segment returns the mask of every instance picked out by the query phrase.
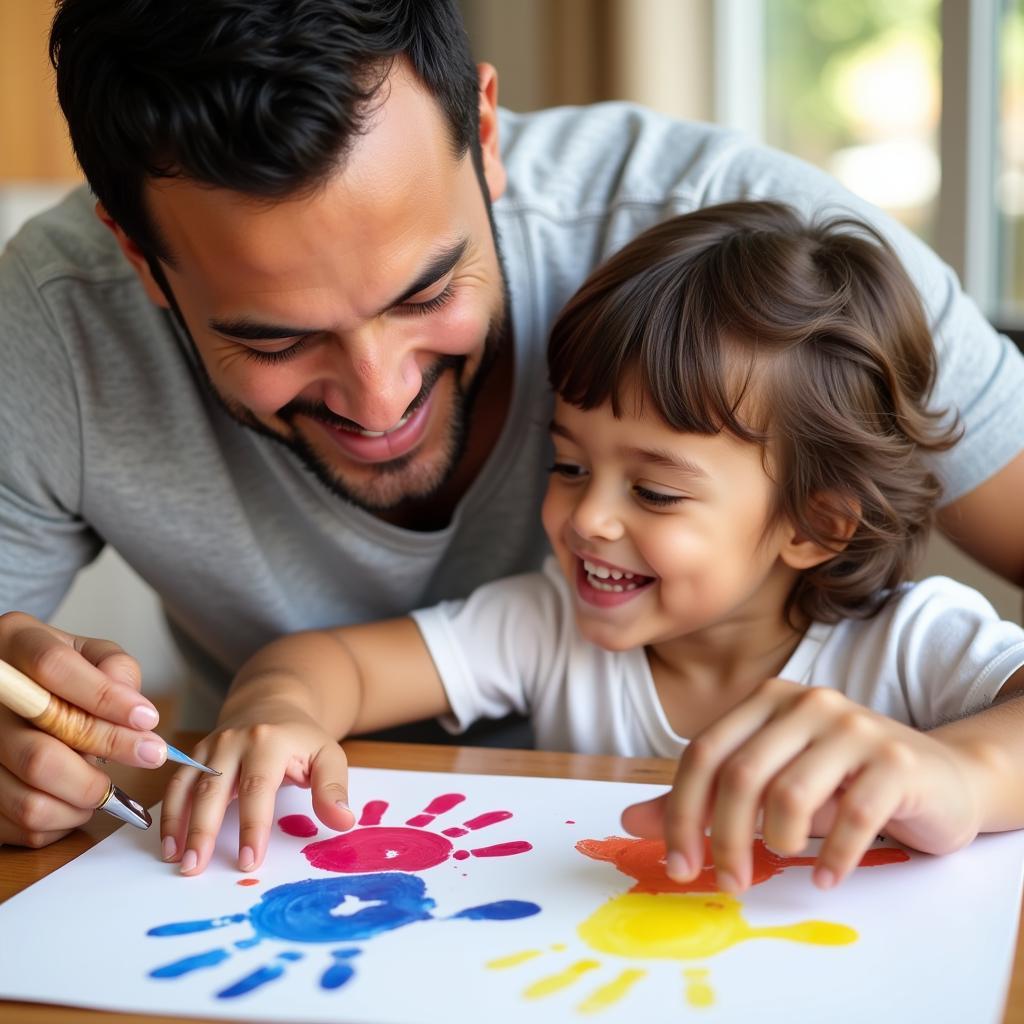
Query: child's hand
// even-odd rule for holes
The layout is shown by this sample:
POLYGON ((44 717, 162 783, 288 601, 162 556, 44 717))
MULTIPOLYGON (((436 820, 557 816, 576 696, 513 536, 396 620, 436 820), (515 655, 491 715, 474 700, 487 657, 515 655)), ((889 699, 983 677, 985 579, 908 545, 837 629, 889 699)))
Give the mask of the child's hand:
POLYGON ((181 862, 182 874, 197 875, 209 863, 228 803, 237 795, 239 804, 239 842, 238 867, 244 871, 256 869, 264 859, 273 820, 277 788, 286 781, 312 789, 313 808, 318 818, 329 827, 342 832, 355 824, 347 799, 347 760, 337 741, 308 716, 289 704, 260 705, 221 719, 217 729, 196 746, 193 757, 223 774, 212 776, 187 767, 179 768, 170 780, 162 808, 161 827, 164 860, 181 862))
POLYGON ((824 835, 813 878, 820 888, 836 885, 857 863, 881 831, 914 848, 935 854, 949 852, 971 841, 979 831, 982 777, 967 751, 855 704, 837 691, 772 679, 696 737, 682 755, 671 792, 661 797, 629 807, 623 814, 623 826, 634 835, 666 838, 666 872, 677 881, 690 881, 703 867, 704 831, 710 825, 711 847, 718 883, 724 890, 739 894, 750 885, 753 841, 760 817, 764 842, 784 855, 800 853, 812 835, 824 835))

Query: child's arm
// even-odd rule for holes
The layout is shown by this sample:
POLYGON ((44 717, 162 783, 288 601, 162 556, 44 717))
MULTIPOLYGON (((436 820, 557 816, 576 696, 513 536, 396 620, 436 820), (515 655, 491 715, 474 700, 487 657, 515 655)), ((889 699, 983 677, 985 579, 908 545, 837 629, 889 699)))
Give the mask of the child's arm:
POLYGON ((625 810, 622 823, 632 834, 666 838, 668 873, 680 881, 690 881, 703 867, 705 827, 710 828, 712 854, 720 887, 738 893, 750 886, 752 841, 760 819, 764 841, 783 854, 799 853, 812 835, 824 835, 813 879, 823 889, 842 881, 881 831, 923 852, 948 853, 972 841, 981 832, 1024 828, 1024 667, 1004 684, 997 704, 977 714, 924 733, 861 706, 836 691, 773 678, 693 740, 682 755, 671 793, 625 810))
POLYGON ((237 793, 239 804, 239 867, 247 871, 259 866, 265 854, 273 818, 276 791, 285 780, 311 789, 315 813, 329 827, 343 831, 355 823, 347 804, 347 761, 337 741, 348 735, 440 715, 450 710, 445 690, 421 634, 411 617, 366 625, 296 634, 274 641, 251 658, 237 674, 218 717, 217 728, 196 747, 195 757, 224 773, 218 777, 180 768, 170 780, 162 809, 161 830, 166 860, 181 860, 184 874, 198 874, 210 860, 227 805, 237 793))

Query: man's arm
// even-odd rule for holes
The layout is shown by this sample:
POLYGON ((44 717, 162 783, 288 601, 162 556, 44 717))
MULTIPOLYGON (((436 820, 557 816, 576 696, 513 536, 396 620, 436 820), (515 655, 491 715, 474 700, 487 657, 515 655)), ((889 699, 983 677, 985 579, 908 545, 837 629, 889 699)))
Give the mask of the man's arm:
POLYGON ((941 530, 966 553, 1018 586, 1024 586, 1024 451, 1001 470, 972 490, 940 510, 938 520, 941 530))

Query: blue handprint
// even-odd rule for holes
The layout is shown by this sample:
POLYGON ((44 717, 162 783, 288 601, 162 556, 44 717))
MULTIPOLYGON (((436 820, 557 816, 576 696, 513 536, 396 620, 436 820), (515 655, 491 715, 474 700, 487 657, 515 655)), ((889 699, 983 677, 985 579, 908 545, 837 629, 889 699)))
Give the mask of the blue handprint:
MULTIPOLYGON (((231 943, 235 949, 249 949, 267 938, 302 943, 355 942, 420 921, 438 920, 432 912, 436 905, 420 877, 402 872, 381 872, 287 883, 267 891, 248 912, 194 921, 174 922, 149 929, 148 935, 161 937, 213 930, 248 921, 254 934, 231 943)), ((217 998, 228 999, 246 994, 284 975, 287 962, 302 959, 304 953, 288 950, 216 993, 217 998)), ((534 915, 542 909, 535 903, 515 900, 502 900, 465 909, 445 920, 513 920, 534 915)), ((151 978, 173 978, 225 962, 233 953, 223 946, 174 961, 150 971, 151 978)), ((361 953, 359 947, 349 946, 330 951, 332 960, 319 980, 323 989, 335 989, 344 985, 355 975, 351 961, 361 953)))

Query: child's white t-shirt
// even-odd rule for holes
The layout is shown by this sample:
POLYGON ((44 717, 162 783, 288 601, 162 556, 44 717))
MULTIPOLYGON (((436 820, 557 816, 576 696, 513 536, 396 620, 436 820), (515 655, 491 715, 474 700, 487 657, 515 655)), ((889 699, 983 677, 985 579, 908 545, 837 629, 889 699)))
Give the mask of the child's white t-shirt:
MULTIPOLYGON (((673 732, 660 705, 644 649, 609 653, 581 637, 575 627, 571 593, 555 560, 549 557, 542 572, 509 577, 481 587, 465 600, 449 601, 413 613, 443 681, 453 712, 442 724, 457 733, 481 717, 500 717, 513 710, 531 717, 538 748, 614 755, 678 757, 688 739, 673 732)), ((812 624, 779 676, 805 684, 838 689, 854 701, 917 728, 927 729, 988 707, 1004 683, 1024 662, 1024 629, 1002 619, 980 593, 945 577, 935 577, 904 586, 872 619, 812 624)))

